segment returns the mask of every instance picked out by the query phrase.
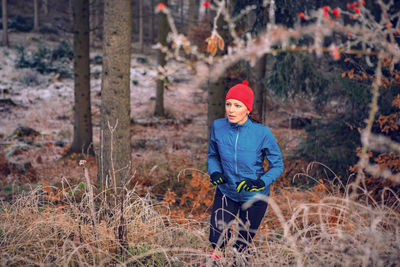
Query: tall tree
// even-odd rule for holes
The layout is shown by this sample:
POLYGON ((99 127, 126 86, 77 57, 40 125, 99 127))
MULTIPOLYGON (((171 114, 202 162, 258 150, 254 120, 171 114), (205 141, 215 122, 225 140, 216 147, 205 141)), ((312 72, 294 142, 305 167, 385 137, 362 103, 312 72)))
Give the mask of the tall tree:
MULTIPOLYGON (((264 55, 258 59, 255 65, 251 70, 253 74, 254 79, 253 83, 253 87, 255 98, 254 105, 254 109, 259 115, 263 123, 265 121, 266 111, 265 109, 266 105, 266 90, 264 81, 266 72, 267 56, 268 55, 264 55)), ((252 28, 252 32, 257 35, 261 32, 265 31, 268 19, 268 13, 269 9, 265 8, 263 4, 263 0, 258 0, 257 5, 255 10, 256 14, 256 19, 254 23, 252 28)), ((270 6, 270 8, 273 12, 274 6, 270 6)))
POLYGON ((197 25, 198 21, 199 13, 199 0, 190 0, 189 3, 188 17, 189 21, 188 26, 188 33, 192 28, 193 26, 197 25))
POLYGON ((91 104, 90 97, 90 75, 89 52, 89 0, 74 0, 73 5, 74 49, 74 97, 75 101, 74 110, 74 136, 70 151, 78 153, 84 152, 93 154, 92 137, 91 104))
POLYGON ((90 4, 90 24, 91 36, 90 40, 91 46, 97 46, 99 41, 102 39, 102 25, 103 5, 103 1, 101 0, 97 0, 90 4))
POLYGON ((144 49, 143 40, 143 7, 143 0, 139 0, 139 47, 142 54, 143 52, 143 47, 144 49))
POLYGON ((212 124, 215 119, 223 118, 225 115, 225 103, 224 101, 226 84, 225 77, 219 77, 218 80, 212 83, 211 84, 208 89, 208 114, 207 118, 208 134, 207 136, 209 136, 211 127, 212 124))
POLYGON ((265 91, 266 93, 265 85, 263 81, 265 77, 267 60, 267 56, 263 55, 260 59, 258 59, 255 65, 252 69, 252 73, 254 74, 254 80, 252 88, 253 88, 254 92, 254 106, 253 108, 255 112, 259 115, 262 122, 266 121, 265 120, 265 112, 266 102, 265 91))
POLYGON ((2 45, 7 47, 9 46, 8 31, 8 22, 7 5, 7 0, 2 0, 2 22, 3 28, 2 45))
POLYGON ((179 6, 181 7, 179 7, 180 11, 180 24, 181 28, 183 28, 184 22, 184 0, 180 0, 179 6))
MULTIPOLYGON (((216 81, 211 84, 208 89, 208 114, 207 118, 208 132, 208 137, 209 135, 211 126, 214 120, 219 118, 223 118, 225 115, 225 89, 227 85, 226 78, 223 76, 216 81)), ((227 27, 224 27, 224 19, 220 16, 217 21, 217 26, 218 32, 225 42, 229 39, 229 35, 227 27)), ((212 21, 216 14, 214 10, 210 10, 210 14, 205 15, 212 21)))
MULTIPOLYGON (((157 116, 163 116, 165 115, 164 104, 164 80, 158 78, 157 82, 156 95, 156 99, 154 115, 157 116)), ((166 14, 162 13, 161 11, 160 28, 159 39, 159 43, 166 47, 167 44, 167 36, 169 28, 166 14)), ((166 66, 166 54, 161 51, 159 51, 158 58, 158 65, 162 67, 166 66)), ((167 5, 168 0, 164 0, 160 1, 165 5, 167 5)))
POLYGON ((110 179, 112 184, 116 187, 121 186, 124 179, 131 176, 131 159, 130 120, 130 74, 131 52, 132 20, 132 0, 105 0, 104 5, 103 56, 102 84, 101 107, 101 129, 100 138, 101 144, 98 173, 98 183, 104 183, 106 179, 110 179))
POLYGON ((44 14, 46 17, 48 14, 48 0, 42 0, 43 15, 44 14))
POLYGON ((39 32, 39 0, 34 0, 34 26, 33 30, 36 32, 39 32))
POLYGON ((155 20, 154 5, 155 7, 154 2, 154 0, 151 0, 151 6, 150 11, 151 9, 150 24, 150 35, 151 43, 153 43, 155 39, 155 28, 154 30, 155 25, 154 20, 155 20))

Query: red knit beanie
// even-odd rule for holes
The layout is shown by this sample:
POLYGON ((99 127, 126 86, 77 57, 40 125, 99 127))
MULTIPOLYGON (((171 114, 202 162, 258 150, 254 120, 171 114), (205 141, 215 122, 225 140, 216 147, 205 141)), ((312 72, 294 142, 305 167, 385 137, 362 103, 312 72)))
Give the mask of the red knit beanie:
POLYGON ((241 84, 237 84, 231 88, 229 90, 226 96, 225 102, 229 99, 233 99, 238 100, 244 104, 251 113, 253 105, 254 99, 254 94, 252 90, 248 85, 248 81, 244 80, 241 84))

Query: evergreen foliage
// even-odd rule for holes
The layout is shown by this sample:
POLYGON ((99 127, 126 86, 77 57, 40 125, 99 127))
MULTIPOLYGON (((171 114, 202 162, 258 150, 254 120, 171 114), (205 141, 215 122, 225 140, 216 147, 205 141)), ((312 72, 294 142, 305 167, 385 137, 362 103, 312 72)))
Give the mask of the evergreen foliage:
POLYGON ((14 30, 21 32, 30 32, 33 28, 33 17, 27 16, 16 15, 15 17, 9 19, 8 25, 8 29, 11 30, 11 29, 14 30))
MULTIPOLYGON (((319 84, 324 86, 324 88, 315 88, 312 90, 304 90, 304 86, 300 86, 304 81, 303 76, 294 75, 291 80, 280 79, 271 80, 275 82, 280 81, 284 85, 275 87, 279 93, 286 89, 285 95, 292 93, 303 92, 311 92, 316 93, 314 103, 317 107, 321 107, 327 104, 331 101, 336 101, 336 115, 332 120, 322 115, 322 119, 313 119, 310 125, 305 128, 305 136, 301 141, 295 155, 296 158, 300 158, 304 160, 321 162, 333 170, 338 175, 346 179, 349 178, 350 172, 349 167, 357 163, 358 159, 357 154, 357 147, 361 146, 359 130, 365 128, 365 119, 367 118, 371 99, 371 90, 370 92, 371 81, 367 80, 344 77, 340 77, 342 71, 348 71, 349 65, 345 66, 342 62, 332 63, 326 64, 330 70, 325 72, 321 70, 320 72, 322 76, 316 75, 307 75, 310 80, 310 84, 318 86, 319 84), (286 83, 291 85, 285 88, 286 83), (292 85, 297 83, 301 84, 297 86, 292 85)), ((394 108, 391 103, 396 95, 400 92, 400 87, 392 84, 381 88, 380 92, 379 105, 380 109, 378 112, 377 117, 395 112, 394 108)), ((288 65, 288 68, 277 68, 276 71, 287 75, 299 72, 299 68, 306 66, 311 69, 315 69, 315 63, 308 60, 297 60, 305 64, 296 64, 288 65)), ((359 69, 368 73, 368 68, 366 64, 359 61, 359 69)), ((376 122, 372 130, 374 133, 380 133, 380 127, 376 122)), ((399 140, 399 132, 391 132, 392 139, 399 140)), ((279 66, 283 66, 282 62, 277 61, 279 66)))
POLYGON ((18 55, 16 59, 16 68, 30 68, 35 70, 41 73, 55 73, 59 74, 61 78, 72 78, 72 70, 71 61, 73 58, 73 51, 71 45, 67 42, 63 42, 58 43, 60 44, 52 50, 44 47, 40 47, 36 50, 29 53, 26 52, 24 47, 21 46, 17 47, 18 55))
POLYGON ((267 88, 271 88, 275 94, 287 97, 294 94, 304 93, 309 95, 322 93, 326 87, 327 81, 316 62, 315 57, 311 55, 303 53, 280 53, 273 59, 275 63, 273 65, 271 75, 268 76, 267 83, 267 88))

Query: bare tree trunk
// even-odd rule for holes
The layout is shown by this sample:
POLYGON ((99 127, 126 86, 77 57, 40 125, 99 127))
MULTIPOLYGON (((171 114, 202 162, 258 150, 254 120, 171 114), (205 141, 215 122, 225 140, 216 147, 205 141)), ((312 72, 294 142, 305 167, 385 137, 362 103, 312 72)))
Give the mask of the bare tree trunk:
POLYGON ((209 138, 211 126, 213 122, 215 119, 224 118, 225 116, 225 89, 226 85, 225 81, 225 77, 221 77, 215 82, 211 84, 208 90, 208 115, 207 117, 208 135, 207 135, 209 138))
POLYGON ((191 0, 189 1, 188 20, 189 20, 188 27, 188 34, 193 27, 194 26, 198 24, 199 10, 199 0, 191 0))
POLYGON ((143 42, 143 0, 139 0, 139 42, 140 52, 143 53, 143 47, 144 49, 143 42))
POLYGON ((151 0, 151 14, 150 19, 151 17, 150 25, 151 23, 150 28, 150 38, 152 43, 154 42, 155 38, 155 31, 154 27, 155 25, 154 20, 155 16, 154 11, 154 0, 151 0))
POLYGON ((34 0, 34 26, 33 30, 36 32, 39 32, 39 4, 38 0, 34 0))
POLYGON ((102 26, 103 4, 104 4, 102 0, 96 0, 90 5, 91 11, 91 30, 92 34, 91 45, 94 46, 98 45, 99 43, 102 39, 102 26))
POLYGON ((42 0, 43 15, 44 14, 46 17, 48 14, 48 0, 42 0))
POLYGON ((265 77, 266 68, 267 60, 267 56, 263 55, 257 62, 255 66, 253 67, 254 79, 255 80, 253 88, 254 92, 254 111, 256 111, 259 115, 263 123, 265 122, 265 90, 265 86, 263 81, 265 77))
MULTIPOLYGON (((210 131, 212 123, 216 119, 225 117, 225 89, 227 85, 226 81, 224 76, 222 76, 209 87, 208 94, 208 114, 207 118, 208 132, 208 138, 210 135, 210 131)), ((229 38, 228 28, 223 28, 224 22, 223 18, 219 18, 217 22, 219 33, 225 41, 229 38)), ((211 10, 208 18, 212 18, 216 15, 214 10, 211 10)))
POLYGON ((98 182, 104 184, 106 180, 111 182, 115 189, 122 186, 124 180, 132 176, 131 168, 132 162, 131 151, 130 128, 130 74, 131 52, 132 22, 132 0, 105 0, 104 4, 103 57, 101 109, 101 127, 100 140, 101 144, 98 173, 98 182))
MULTIPOLYGON (((252 69, 252 73, 254 73, 254 86, 253 86, 255 98, 254 106, 254 110, 258 113, 260 118, 263 123, 265 123, 266 115, 266 90, 265 86, 264 81, 266 70, 267 59, 267 55, 263 55, 256 63, 256 65, 252 69)), ((256 19, 254 23, 255 28, 257 33, 261 32, 266 30, 267 21, 269 20, 269 8, 264 8, 262 0, 258 0, 256 12, 256 19)))
POLYGON ((90 47, 94 47, 95 45, 95 38, 96 40, 95 31, 96 24, 95 26, 96 17, 96 13, 97 11, 95 1, 91 1, 93 2, 89 4, 89 20, 90 36, 89 41, 90 39, 90 47))
POLYGON ((90 94, 90 77, 89 54, 89 0, 74 0, 73 5, 73 15, 74 21, 73 25, 74 29, 74 95, 75 99, 74 112, 74 136, 70 151, 71 152, 82 153, 88 153, 93 154, 92 135, 91 107, 90 94))
POLYGON ((70 16, 69 17, 72 22, 73 22, 73 0, 69 0, 69 4, 68 9, 69 7, 69 12, 70 16))
MULTIPOLYGON (((156 100, 155 107, 154 115, 157 116, 163 116, 165 115, 164 104, 164 80, 159 79, 157 82, 156 100)), ((160 27, 160 31, 159 42, 164 46, 166 46, 167 42, 167 36, 169 27, 166 15, 163 13, 161 13, 160 27)), ((162 67, 166 65, 166 61, 164 52, 159 51, 158 60, 158 65, 162 67)), ((167 5, 167 0, 160 1, 166 5, 167 5)))
POLYGON ((7 47, 9 46, 8 29, 8 22, 7 5, 7 0, 2 0, 2 20, 3 28, 2 45, 7 47))
POLYGON ((181 29, 185 28, 183 27, 184 23, 184 0, 180 0, 180 25, 181 29))

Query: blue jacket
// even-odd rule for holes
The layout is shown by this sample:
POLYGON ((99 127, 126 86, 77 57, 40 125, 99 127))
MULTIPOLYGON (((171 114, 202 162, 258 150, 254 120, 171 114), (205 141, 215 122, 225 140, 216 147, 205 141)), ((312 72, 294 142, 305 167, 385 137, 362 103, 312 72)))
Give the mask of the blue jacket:
POLYGON ((267 126, 254 122, 249 119, 242 125, 230 123, 227 118, 215 120, 211 128, 208 152, 208 173, 221 172, 229 182, 219 185, 218 187, 222 193, 234 201, 243 202, 251 199, 257 194, 269 195, 270 190, 269 185, 282 174, 284 169, 282 156, 278 145, 273 135, 267 126), (262 179, 266 186, 264 190, 254 192, 250 192, 243 190, 239 194, 236 189, 236 183, 245 178, 258 179, 262 179), (263 167, 264 158, 267 158, 269 163, 267 173, 263 167))

